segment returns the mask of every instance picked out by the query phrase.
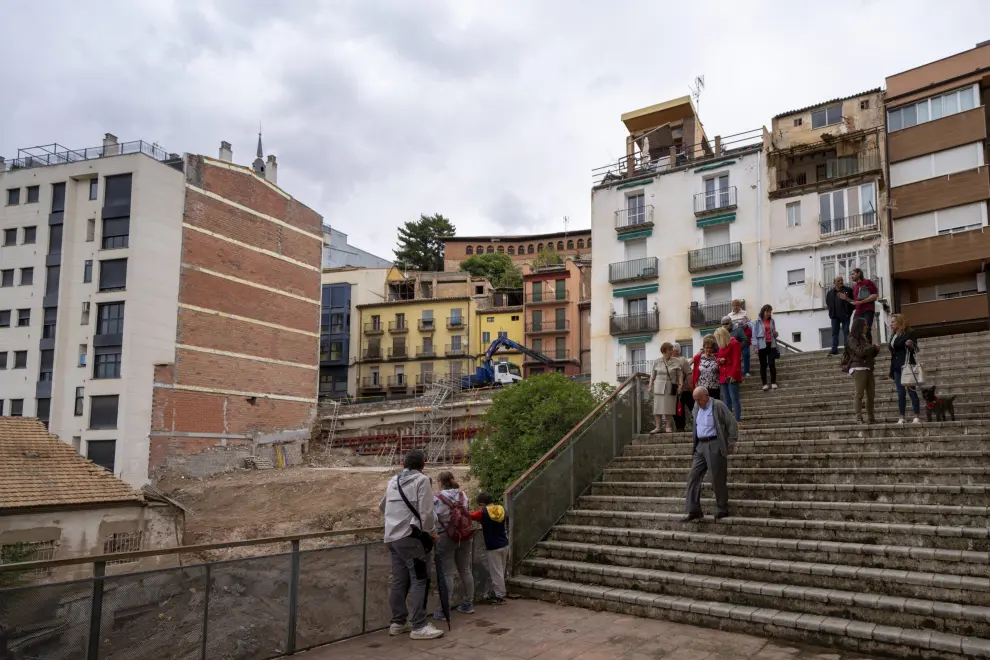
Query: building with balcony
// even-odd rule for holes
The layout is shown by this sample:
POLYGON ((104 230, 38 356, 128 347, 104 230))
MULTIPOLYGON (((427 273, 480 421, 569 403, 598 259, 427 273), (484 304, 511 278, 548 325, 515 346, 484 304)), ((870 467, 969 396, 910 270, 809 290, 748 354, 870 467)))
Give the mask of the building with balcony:
POLYGON ((472 344, 472 319, 477 319, 476 300, 487 301, 495 295, 488 280, 462 272, 404 272, 394 267, 385 274, 378 301, 354 305, 359 314, 360 348, 352 374, 359 397, 393 397, 410 395, 421 389, 431 374, 461 375, 473 372, 477 353, 472 344))
POLYGON ((990 260, 990 240, 987 205, 990 194, 987 160, 987 100, 990 95, 990 41, 969 50, 887 77, 886 107, 891 226, 887 235, 892 241, 893 308, 904 314, 921 334, 928 335, 986 329, 988 324, 987 271, 990 260))
POLYGON ((554 367, 527 358, 522 364, 524 377, 549 371, 575 375, 584 373, 582 361, 586 353, 583 347, 587 343, 587 323, 590 316, 590 305, 582 306, 582 302, 590 301, 591 261, 567 257, 562 264, 535 268, 529 265, 524 265, 524 342, 526 346, 549 357, 555 361, 554 367))
POLYGON ((701 337, 715 329, 732 298, 759 299, 766 202, 762 129, 726 137, 708 138, 689 96, 621 115, 627 130, 626 155, 616 163, 594 170, 592 194, 592 259, 600 266, 592 273, 591 286, 594 314, 590 319, 590 368, 592 380, 616 382, 639 370, 648 370, 664 341, 679 341, 686 353, 699 346, 701 337))
POLYGON ((458 271, 461 262, 470 257, 481 254, 507 254, 517 265, 530 264, 540 251, 556 252, 563 256, 582 257, 589 258, 591 249, 591 229, 540 234, 493 236, 458 237, 446 239, 444 249, 445 271, 458 271))
MULTIPOLYGON (((766 301, 773 306, 780 339, 802 350, 815 350, 831 346, 831 326, 824 297, 838 275, 851 285, 850 271, 858 266, 882 291, 877 307, 878 337, 884 337, 889 283, 888 250, 884 240, 888 191, 884 174, 886 155, 882 93, 878 88, 779 114, 772 119, 772 131, 765 136, 769 205, 769 238, 770 267, 766 301)), ((749 313, 755 317, 759 303, 749 313)))
MULTIPOLYGON (((521 344, 525 343, 523 318, 524 310, 523 298, 524 294, 522 290, 497 290, 487 297, 475 298, 474 313, 474 321, 471 327, 471 348, 480 365, 484 355, 493 341, 500 337, 504 337, 521 344)), ((521 365, 520 352, 502 347, 496 352, 496 361, 509 361, 521 365)))
POLYGON ((263 158, 259 136, 258 156, 250 168, 233 163, 230 143, 222 142, 218 158, 172 154, 147 142, 122 142, 108 133, 99 147, 74 150, 55 145, 21 150, 16 158, 0 161, 0 349, 0 403, 3 415, 38 417, 64 442, 135 487, 168 470, 203 475, 237 466, 245 455, 270 453, 273 442, 285 444, 288 456, 297 456, 315 416, 322 218, 276 185, 276 157, 263 158))

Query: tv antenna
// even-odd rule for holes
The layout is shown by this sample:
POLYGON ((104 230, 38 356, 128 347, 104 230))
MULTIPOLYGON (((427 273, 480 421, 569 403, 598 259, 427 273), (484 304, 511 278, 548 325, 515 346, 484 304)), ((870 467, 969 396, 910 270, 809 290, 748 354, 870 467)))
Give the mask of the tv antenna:
POLYGON ((563 219, 564 229, 565 236, 567 233, 569 221, 569 217, 564 215, 563 219))
POLYGON ((700 109, 700 99, 701 93, 704 89, 705 85, 705 81, 704 74, 695 77, 693 87, 689 85, 689 89, 696 108, 696 109, 700 109))

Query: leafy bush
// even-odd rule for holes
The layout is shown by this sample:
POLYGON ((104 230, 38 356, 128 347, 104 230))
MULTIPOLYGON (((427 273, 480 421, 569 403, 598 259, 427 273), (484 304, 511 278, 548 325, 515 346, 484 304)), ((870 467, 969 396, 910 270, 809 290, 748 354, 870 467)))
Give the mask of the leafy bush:
POLYGON ((482 488, 497 498, 520 476, 597 406, 597 401, 588 386, 574 381, 562 374, 546 374, 534 376, 504 389, 496 394, 491 405, 484 415, 482 432, 471 445, 471 471, 479 478, 482 488))
POLYGON ((606 400, 617 388, 616 386, 604 381, 591 385, 591 392, 596 404, 600 404, 606 400))
POLYGON ((510 256, 503 253, 485 253, 470 257, 461 262, 459 266, 461 271, 465 271, 476 277, 486 277, 495 288, 503 289, 522 288, 523 284, 522 272, 513 262, 510 256))
POLYGON ((531 264, 533 268, 539 268, 549 266, 564 264, 564 259, 559 253, 552 251, 548 251, 544 249, 539 251, 531 264))

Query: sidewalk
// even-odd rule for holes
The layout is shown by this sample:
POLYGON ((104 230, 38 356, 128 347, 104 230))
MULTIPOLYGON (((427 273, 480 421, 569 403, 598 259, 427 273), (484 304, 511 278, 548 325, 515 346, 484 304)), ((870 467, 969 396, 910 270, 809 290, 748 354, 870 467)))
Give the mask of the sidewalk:
MULTIPOLYGON (((479 605, 475 615, 455 615, 452 620, 453 630, 440 639, 427 642, 414 642, 406 635, 390 639, 386 631, 314 650, 300 656, 305 660, 528 660, 726 660, 744 658, 760 660, 871 660, 867 656, 793 644, 788 642, 650 619, 645 619, 526 600, 515 600, 497 608, 479 605)), ((446 622, 437 627, 446 631, 446 622)))

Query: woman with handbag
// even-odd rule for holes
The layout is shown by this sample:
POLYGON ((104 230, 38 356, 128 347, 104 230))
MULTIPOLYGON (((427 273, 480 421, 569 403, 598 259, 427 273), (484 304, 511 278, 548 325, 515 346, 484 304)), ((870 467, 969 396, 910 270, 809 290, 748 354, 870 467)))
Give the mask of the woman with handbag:
POLYGON ((683 373, 680 359, 673 357, 673 345, 669 342, 664 342, 661 347, 661 356, 654 364, 649 385, 654 395, 654 406, 655 428, 651 433, 660 433, 664 425, 668 434, 673 432, 672 422, 676 411, 678 389, 683 381, 683 373))
POLYGON ((889 377, 894 381, 898 399, 899 424, 905 423, 906 395, 910 395, 914 415, 913 423, 920 423, 920 402, 917 389, 923 385, 925 378, 921 367, 916 358, 918 348, 915 334, 911 329, 906 317, 902 314, 893 314, 891 318, 891 330, 893 334, 889 342, 891 357, 889 377))
POLYGON ((776 360, 779 356, 779 350, 777 344, 778 335, 772 315, 772 305, 766 304, 761 308, 758 318, 750 323, 752 331, 752 343, 757 346, 760 365, 760 372, 763 391, 778 389, 777 383, 776 360))

